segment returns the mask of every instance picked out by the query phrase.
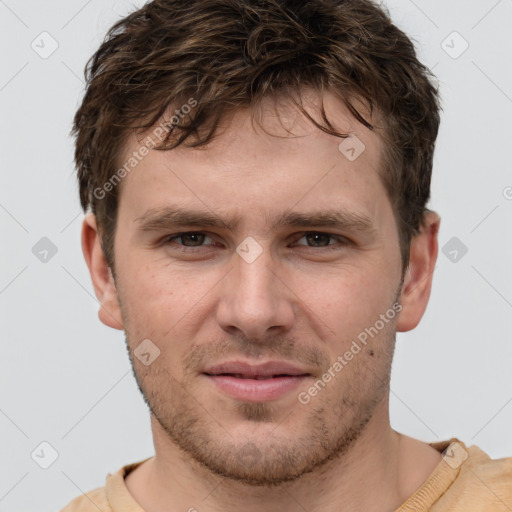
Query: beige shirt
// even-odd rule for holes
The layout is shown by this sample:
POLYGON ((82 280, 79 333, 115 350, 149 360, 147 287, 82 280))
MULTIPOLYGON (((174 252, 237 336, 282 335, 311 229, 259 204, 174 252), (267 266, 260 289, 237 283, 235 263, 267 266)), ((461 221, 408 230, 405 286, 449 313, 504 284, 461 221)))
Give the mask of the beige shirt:
MULTIPOLYGON (((429 444, 443 454, 443 458, 425 481, 395 512, 512 512, 512 457, 494 460, 476 446, 467 447, 455 437, 450 440, 429 444)), ((91 491, 72 500, 61 512, 135 512, 145 512, 128 491, 123 478, 147 459, 123 467, 113 474, 108 474, 105 486, 91 491)))

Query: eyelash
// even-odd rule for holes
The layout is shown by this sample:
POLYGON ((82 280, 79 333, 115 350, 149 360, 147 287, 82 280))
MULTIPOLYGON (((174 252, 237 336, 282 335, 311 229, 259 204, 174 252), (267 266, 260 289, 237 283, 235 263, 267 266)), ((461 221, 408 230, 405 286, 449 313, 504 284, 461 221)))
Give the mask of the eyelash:
MULTIPOLYGON (((330 237, 332 239, 336 239, 344 246, 350 245, 352 243, 350 240, 343 236, 330 233, 314 231, 303 232, 302 236, 295 241, 300 240, 308 235, 322 235, 330 237)), ((168 235, 162 240, 162 244, 167 245, 172 244, 172 240, 181 238, 182 236, 194 234, 197 235, 204 235, 209 238, 210 238, 206 232, 198 231, 186 231, 168 235)), ((176 244, 180 247, 177 250, 185 252, 193 252, 197 249, 205 247, 211 247, 215 244, 208 245, 188 246, 181 244, 176 244)), ((332 244, 322 247, 317 247, 301 244, 300 247, 304 247, 314 249, 333 250, 337 248, 336 244, 332 244)))

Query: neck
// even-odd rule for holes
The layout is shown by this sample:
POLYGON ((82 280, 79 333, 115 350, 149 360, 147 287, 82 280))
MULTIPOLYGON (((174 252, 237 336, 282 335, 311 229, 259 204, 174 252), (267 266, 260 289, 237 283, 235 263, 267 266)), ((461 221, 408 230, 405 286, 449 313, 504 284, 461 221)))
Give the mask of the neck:
POLYGON ((148 512, 158 512, 180 510, 208 512, 237 512, 241 509, 248 512, 264 510, 270 512, 292 511, 327 512, 345 512, 357 510, 368 512, 392 511, 399 507, 424 481, 433 470, 441 458, 440 454, 428 445, 399 434, 390 428, 387 401, 378 405, 372 418, 359 437, 341 457, 335 458, 316 470, 293 481, 277 487, 254 487, 215 475, 192 459, 168 439, 156 420, 152 416, 152 426, 156 455, 129 475, 126 479, 126 485, 136 501, 148 512))

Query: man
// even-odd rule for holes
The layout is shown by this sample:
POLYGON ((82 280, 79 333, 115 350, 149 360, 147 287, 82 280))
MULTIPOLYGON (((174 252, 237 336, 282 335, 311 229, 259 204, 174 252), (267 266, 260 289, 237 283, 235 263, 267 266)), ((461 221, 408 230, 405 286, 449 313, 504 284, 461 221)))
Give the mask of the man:
POLYGON ((106 485, 72 501, 63 511, 153 512, 258 510, 271 511, 503 511, 512 510, 512 459, 492 460, 476 446, 467 447, 456 438, 430 445, 392 430, 389 420, 389 383, 396 333, 416 328, 427 306, 438 249, 439 215, 425 208, 429 198, 433 151, 439 123, 438 93, 427 69, 417 59, 411 41, 392 24, 387 14, 369 0, 256 1, 214 0, 154 0, 116 24, 88 65, 86 94, 75 118, 76 156, 82 206, 87 213, 83 225, 82 246, 100 304, 100 321, 124 332, 136 379, 150 410, 155 456, 124 467, 107 478, 106 485))

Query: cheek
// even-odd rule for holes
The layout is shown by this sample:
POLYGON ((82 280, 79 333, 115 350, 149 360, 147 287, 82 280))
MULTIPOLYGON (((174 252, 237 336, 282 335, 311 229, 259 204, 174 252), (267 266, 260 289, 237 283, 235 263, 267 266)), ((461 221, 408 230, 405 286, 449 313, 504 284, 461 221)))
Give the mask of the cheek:
POLYGON ((213 289, 218 279, 215 272, 208 272, 194 271, 195 275, 188 276, 182 269, 176 268, 156 262, 142 265, 134 259, 126 262, 119 277, 127 276, 121 281, 127 285, 122 287, 122 300, 127 318, 125 324, 130 326, 133 336, 158 340, 173 339, 178 335, 186 339, 192 334, 190 330, 197 330, 199 317, 208 305, 208 291, 213 289))
POLYGON ((393 304, 395 297, 393 288, 394 284, 389 277, 376 270, 351 267, 333 272, 329 275, 303 278, 298 294, 305 304, 329 329, 342 346, 346 344, 347 340, 356 338, 359 333, 374 324, 393 304))

